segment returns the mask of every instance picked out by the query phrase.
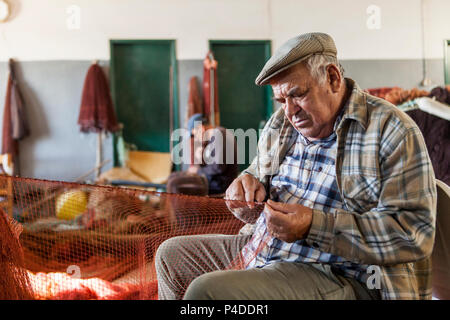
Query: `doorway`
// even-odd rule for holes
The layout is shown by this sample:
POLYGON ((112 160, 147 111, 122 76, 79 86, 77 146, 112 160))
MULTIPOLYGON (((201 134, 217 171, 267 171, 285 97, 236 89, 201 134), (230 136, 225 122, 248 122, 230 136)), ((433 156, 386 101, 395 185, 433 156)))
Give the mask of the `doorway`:
MULTIPOLYGON (((237 129, 241 128, 245 131, 251 128, 257 130, 268 120, 273 111, 272 93, 269 86, 260 87, 254 84, 255 79, 271 55, 271 42, 268 40, 209 40, 209 47, 218 63, 218 69, 217 73, 219 106, 220 110, 220 122, 222 126, 228 129, 237 129)), ((239 168, 241 171, 247 168, 252 159, 249 159, 250 151, 248 142, 245 151, 245 164, 240 164, 239 168)))
MULTIPOLYGON (((136 146, 139 151, 171 152, 170 137, 172 130, 179 128, 178 117, 178 101, 177 68, 175 49, 175 40, 110 40, 111 58, 111 67, 110 71, 111 91, 118 119, 124 125, 122 134, 125 141, 136 146)), ((118 164, 116 142, 114 142, 114 165, 118 164)))

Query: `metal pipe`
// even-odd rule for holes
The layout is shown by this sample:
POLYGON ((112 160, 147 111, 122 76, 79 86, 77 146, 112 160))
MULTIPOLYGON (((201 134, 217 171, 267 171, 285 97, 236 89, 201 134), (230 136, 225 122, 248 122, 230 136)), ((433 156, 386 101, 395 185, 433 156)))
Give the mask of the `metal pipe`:
POLYGON ((97 136, 97 144, 96 163, 96 171, 95 178, 97 181, 99 177, 101 172, 102 154, 102 149, 103 135, 103 131, 100 131, 97 136))
POLYGON ((215 126, 215 89, 214 74, 214 70, 211 66, 210 71, 210 104, 211 120, 211 124, 214 128, 215 126))
POLYGON ((174 120, 173 107, 173 67, 171 64, 169 71, 169 80, 170 84, 169 91, 169 102, 170 116, 169 114, 170 120, 170 124, 169 128, 170 132, 169 131, 170 147, 170 152, 172 155, 173 146, 173 142, 171 138, 172 133, 174 129, 173 120, 174 120))

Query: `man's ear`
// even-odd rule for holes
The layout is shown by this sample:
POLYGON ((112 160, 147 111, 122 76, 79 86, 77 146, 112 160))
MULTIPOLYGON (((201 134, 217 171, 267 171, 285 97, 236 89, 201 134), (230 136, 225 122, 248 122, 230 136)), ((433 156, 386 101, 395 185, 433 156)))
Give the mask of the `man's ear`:
POLYGON ((327 79, 331 89, 333 93, 335 93, 339 92, 342 82, 341 75, 337 66, 333 64, 329 64, 326 68, 327 72, 327 79))

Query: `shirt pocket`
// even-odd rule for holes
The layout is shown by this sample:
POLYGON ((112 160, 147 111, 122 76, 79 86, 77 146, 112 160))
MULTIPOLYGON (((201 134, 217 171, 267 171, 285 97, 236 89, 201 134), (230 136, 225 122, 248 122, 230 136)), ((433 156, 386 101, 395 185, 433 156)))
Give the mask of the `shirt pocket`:
POLYGON ((349 209, 358 212, 365 212, 370 210, 373 208, 378 206, 380 191, 380 183, 378 177, 360 173, 355 173, 342 176, 342 192, 349 209))

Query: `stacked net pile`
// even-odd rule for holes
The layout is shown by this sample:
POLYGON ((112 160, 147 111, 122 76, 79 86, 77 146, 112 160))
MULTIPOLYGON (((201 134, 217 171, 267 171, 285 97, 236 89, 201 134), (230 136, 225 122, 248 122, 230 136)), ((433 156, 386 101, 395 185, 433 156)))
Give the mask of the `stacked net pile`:
MULTIPOLYGON (((10 203, 0 211, 0 272, 0 299, 157 299, 157 282, 154 261, 156 250, 163 241, 176 236, 202 234, 237 234, 244 224, 230 212, 229 205, 247 205, 219 199, 162 193, 127 188, 89 185, 0 176, 0 185, 11 186, 3 197, 3 203, 10 203)), ((251 210, 262 210, 261 205, 251 210)), ((236 262, 232 268, 240 267, 236 262)))

